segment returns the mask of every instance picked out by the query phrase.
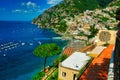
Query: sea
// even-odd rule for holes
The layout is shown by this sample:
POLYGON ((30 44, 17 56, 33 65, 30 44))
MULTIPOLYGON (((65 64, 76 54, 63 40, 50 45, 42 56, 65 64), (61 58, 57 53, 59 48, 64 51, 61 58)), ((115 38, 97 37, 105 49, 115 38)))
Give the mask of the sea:
MULTIPOLYGON (((64 48, 64 47, 67 43, 67 41, 59 39, 56 38, 61 36, 57 34, 53 31, 54 30, 48 29, 39 28, 35 25, 30 23, 32 22, 30 21, 0 21, 0 80, 32 80, 32 77, 43 68, 43 61, 44 59, 33 55, 33 52, 36 47, 42 44, 47 43, 55 43, 59 45, 60 47, 64 48)), ((51 66, 53 63, 54 59, 55 59, 60 55, 56 55, 47 59, 47 65, 45 66, 51 66)))

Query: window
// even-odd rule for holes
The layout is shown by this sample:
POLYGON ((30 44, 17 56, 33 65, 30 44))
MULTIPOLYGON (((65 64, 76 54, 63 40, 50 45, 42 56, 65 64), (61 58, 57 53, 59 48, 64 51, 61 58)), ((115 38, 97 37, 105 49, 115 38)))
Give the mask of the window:
POLYGON ((73 80, 77 80, 77 75, 75 73, 73 76, 73 80))
POLYGON ((66 77, 66 72, 62 72, 62 76, 65 77, 66 77))

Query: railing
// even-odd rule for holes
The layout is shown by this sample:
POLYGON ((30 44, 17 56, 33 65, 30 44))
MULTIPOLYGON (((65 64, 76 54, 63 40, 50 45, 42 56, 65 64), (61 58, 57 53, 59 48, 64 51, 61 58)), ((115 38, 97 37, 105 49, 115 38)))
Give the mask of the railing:
POLYGON ((110 63, 108 71, 108 79, 106 80, 114 80, 114 52, 113 50, 112 56, 110 60, 110 63))

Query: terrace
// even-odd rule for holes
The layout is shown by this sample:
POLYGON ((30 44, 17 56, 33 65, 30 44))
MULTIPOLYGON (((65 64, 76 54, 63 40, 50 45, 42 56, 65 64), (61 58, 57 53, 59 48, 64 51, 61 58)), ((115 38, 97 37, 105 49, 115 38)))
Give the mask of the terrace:
POLYGON ((98 57, 94 58, 90 65, 88 67, 80 77, 79 80, 107 80, 108 76, 108 72, 110 60, 111 56, 113 51, 114 45, 110 45, 105 49, 103 51, 98 57))
POLYGON ((80 70, 87 62, 90 58, 89 56, 88 56, 84 53, 78 52, 76 52, 74 53, 64 61, 61 63, 62 66, 70 68, 77 70, 80 70))

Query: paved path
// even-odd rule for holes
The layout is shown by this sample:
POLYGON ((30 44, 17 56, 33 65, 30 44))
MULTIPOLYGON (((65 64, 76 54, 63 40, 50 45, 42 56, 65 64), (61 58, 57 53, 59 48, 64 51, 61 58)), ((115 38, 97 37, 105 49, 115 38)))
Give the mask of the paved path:
POLYGON ((52 74, 57 68, 54 67, 50 69, 45 75, 42 79, 43 80, 47 80, 50 75, 52 75, 52 74))

